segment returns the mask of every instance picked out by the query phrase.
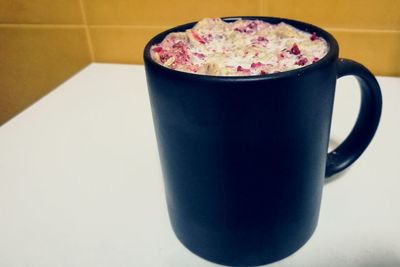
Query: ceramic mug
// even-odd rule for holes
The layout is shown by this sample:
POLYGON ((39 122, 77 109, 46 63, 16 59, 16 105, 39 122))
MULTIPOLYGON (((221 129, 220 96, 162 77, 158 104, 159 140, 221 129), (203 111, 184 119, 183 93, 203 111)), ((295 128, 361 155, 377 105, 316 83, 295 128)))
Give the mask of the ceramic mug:
MULTIPOLYGON (((284 22, 309 33, 314 32, 326 40, 329 46, 328 54, 317 62, 298 69, 260 76, 230 77, 200 75, 173 70, 160 65, 151 59, 150 46, 161 42, 168 33, 184 31, 193 27, 195 22, 176 27, 159 34, 149 41, 144 50, 145 69, 154 123, 163 173, 168 210, 173 230, 180 241, 192 252, 210 261, 231 266, 253 266, 273 262, 289 256, 307 242, 317 226, 324 179, 346 168, 360 156, 372 139, 379 123, 382 105, 380 88, 372 73, 360 64, 351 60, 338 58, 339 47, 333 36, 321 28, 303 22, 280 18, 264 17, 241 17, 245 19, 257 19, 271 23, 284 22), (335 91, 336 79, 350 74, 357 78, 361 92, 361 105, 358 118, 351 133, 334 151, 327 153, 335 91)), ((224 18, 228 23, 236 18, 224 18)))

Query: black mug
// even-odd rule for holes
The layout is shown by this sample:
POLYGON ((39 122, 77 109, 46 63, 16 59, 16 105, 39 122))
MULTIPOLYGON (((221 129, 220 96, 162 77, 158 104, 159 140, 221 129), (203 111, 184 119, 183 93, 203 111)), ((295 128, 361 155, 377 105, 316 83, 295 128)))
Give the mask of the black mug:
MULTIPOLYGON (((168 33, 185 31, 195 25, 191 23, 176 27, 159 34, 149 41, 144 50, 144 58, 148 88, 163 174, 168 209, 173 230, 181 243, 191 251, 209 261, 232 266, 253 266, 274 262, 290 255, 307 242, 317 225, 324 179, 346 168, 360 156, 372 139, 379 123, 382 105, 382 99, 379 85, 371 72, 361 65, 348 59, 338 59, 338 44, 331 34, 318 27, 305 23, 288 19, 265 17, 241 17, 245 19, 257 19, 272 23, 284 22, 309 33, 314 32, 328 41, 329 51, 320 61, 298 69, 260 76, 234 77, 208 76, 182 72, 163 67, 152 60, 150 54, 151 46, 162 41, 168 33), (336 80, 345 75, 353 75, 357 78, 361 91, 361 105, 358 118, 351 133, 334 151, 327 154, 336 80)), ((227 23, 238 18, 223 18, 227 23)))

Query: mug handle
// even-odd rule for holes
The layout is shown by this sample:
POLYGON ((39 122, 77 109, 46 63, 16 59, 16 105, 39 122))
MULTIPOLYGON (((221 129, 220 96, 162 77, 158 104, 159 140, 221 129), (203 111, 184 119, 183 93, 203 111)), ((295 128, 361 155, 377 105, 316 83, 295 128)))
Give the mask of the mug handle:
POLYGON ((357 120, 352 130, 345 140, 336 148, 327 155, 327 159, 325 177, 327 178, 343 170, 352 164, 365 150, 371 141, 377 129, 381 115, 382 105, 382 97, 379 85, 373 74, 366 68, 362 65, 354 61, 347 59, 339 59, 337 67, 337 78, 349 75, 352 75, 356 77, 361 91, 361 104, 357 120))

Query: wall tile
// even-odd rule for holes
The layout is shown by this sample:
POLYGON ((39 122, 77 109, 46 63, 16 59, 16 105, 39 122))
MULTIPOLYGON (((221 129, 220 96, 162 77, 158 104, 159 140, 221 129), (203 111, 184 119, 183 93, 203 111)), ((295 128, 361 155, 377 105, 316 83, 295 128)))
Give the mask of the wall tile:
POLYGON ((300 20, 325 27, 338 28, 380 29, 387 29, 400 30, 400 1, 396 0, 354 0, 350 1, 346 0, 329 0, 325 1, 315 0, 278 0, 263 0, 263 15, 281 17, 285 17, 300 20))
POLYGON ((85 32, 83 27, 60 28, 39 26, 22 27, 4 26, 0 26, 0 35, 1 37, 0 48, 0 124, 1 124, 48 92, 76 72, 86 65, 90 63, 90 60, 85 32))
MULTIPOLYGON (((341 50, 341 56, 357 60, 366 66, 377 75, 396 75, 400 76, 400 68, 397 61, 400 57, 400 50, 398 46, 400 42, 400 32, 392 31, 363 31, 351 30, 347 31, 339 30, 333 30, 331 31, 338 40, 341 50), (385 49, 382 49, 382 44, 384 44, 385 49)), ((96 62, 109 62, 126 63, 143 64, 142 54, 144 47, 148 40, 156 34, 166 29, 166 27, 132 27, 110 26, 92 26, 90 28, 96 62)))
POLYGON ((89 25, 103 25, 107 24, 114 25, 175 25, 198 20, 205 17, 234 16, 237 15, 260 15, 260 4, 259 0, 250 0, 244 1, 240 0, 224 1, 202 0, 185 0, 187 1, 171 0, 167 1, 163 0, 146 1, 128 0, 84 0, 85 9, 89 25))
POLYGON ((8 23, 19 24, 23 23, 27 24, 31 23, 50 24, 81 24, 83 23, 79 0, 70 0, 66 1, 58 0, 36 0, 32 1, 28 0, 0 0, 0 23, 8 23))
POLYGON ((336 30, 329 31, 333 34, 338 41, 340 48, 340 56, 343 57, 355 60, 364 65, 376 75, 391 76, 400 76, 400 66, 399 62, 400 58, 400 51, 399 47, 400 41, 400 32, 388 31, 358 31, 336 30))
POLYGON ((164 27, 120 27, 116 26, 114 27, 92 26, 90 30, 95 58, 95 62, 111 62, 126 63, 143 64, 142 54, 145 45, 153 36, 168 28, 164 27))

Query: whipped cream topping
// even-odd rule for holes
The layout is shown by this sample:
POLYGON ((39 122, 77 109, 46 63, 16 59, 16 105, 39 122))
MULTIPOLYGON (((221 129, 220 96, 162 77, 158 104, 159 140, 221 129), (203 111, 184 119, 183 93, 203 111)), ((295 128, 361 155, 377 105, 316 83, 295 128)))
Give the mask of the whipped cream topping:
POLYGON ((328 46, 325 40, 314 33, 305 32, 285 23, 272 24, 259 20, 247 20, 239 19, 231 23, 225 22, 219 18, 207 18, 198 22, 194 27, 183 32, 176 32, 168 34, 162 42, 151 47, 151 56, 153 60, 164 66, 175 70, 199 74, 221 76, 239 76, 262 75, 286 71, 303 67, 318 61, 328 53, 328 46))

